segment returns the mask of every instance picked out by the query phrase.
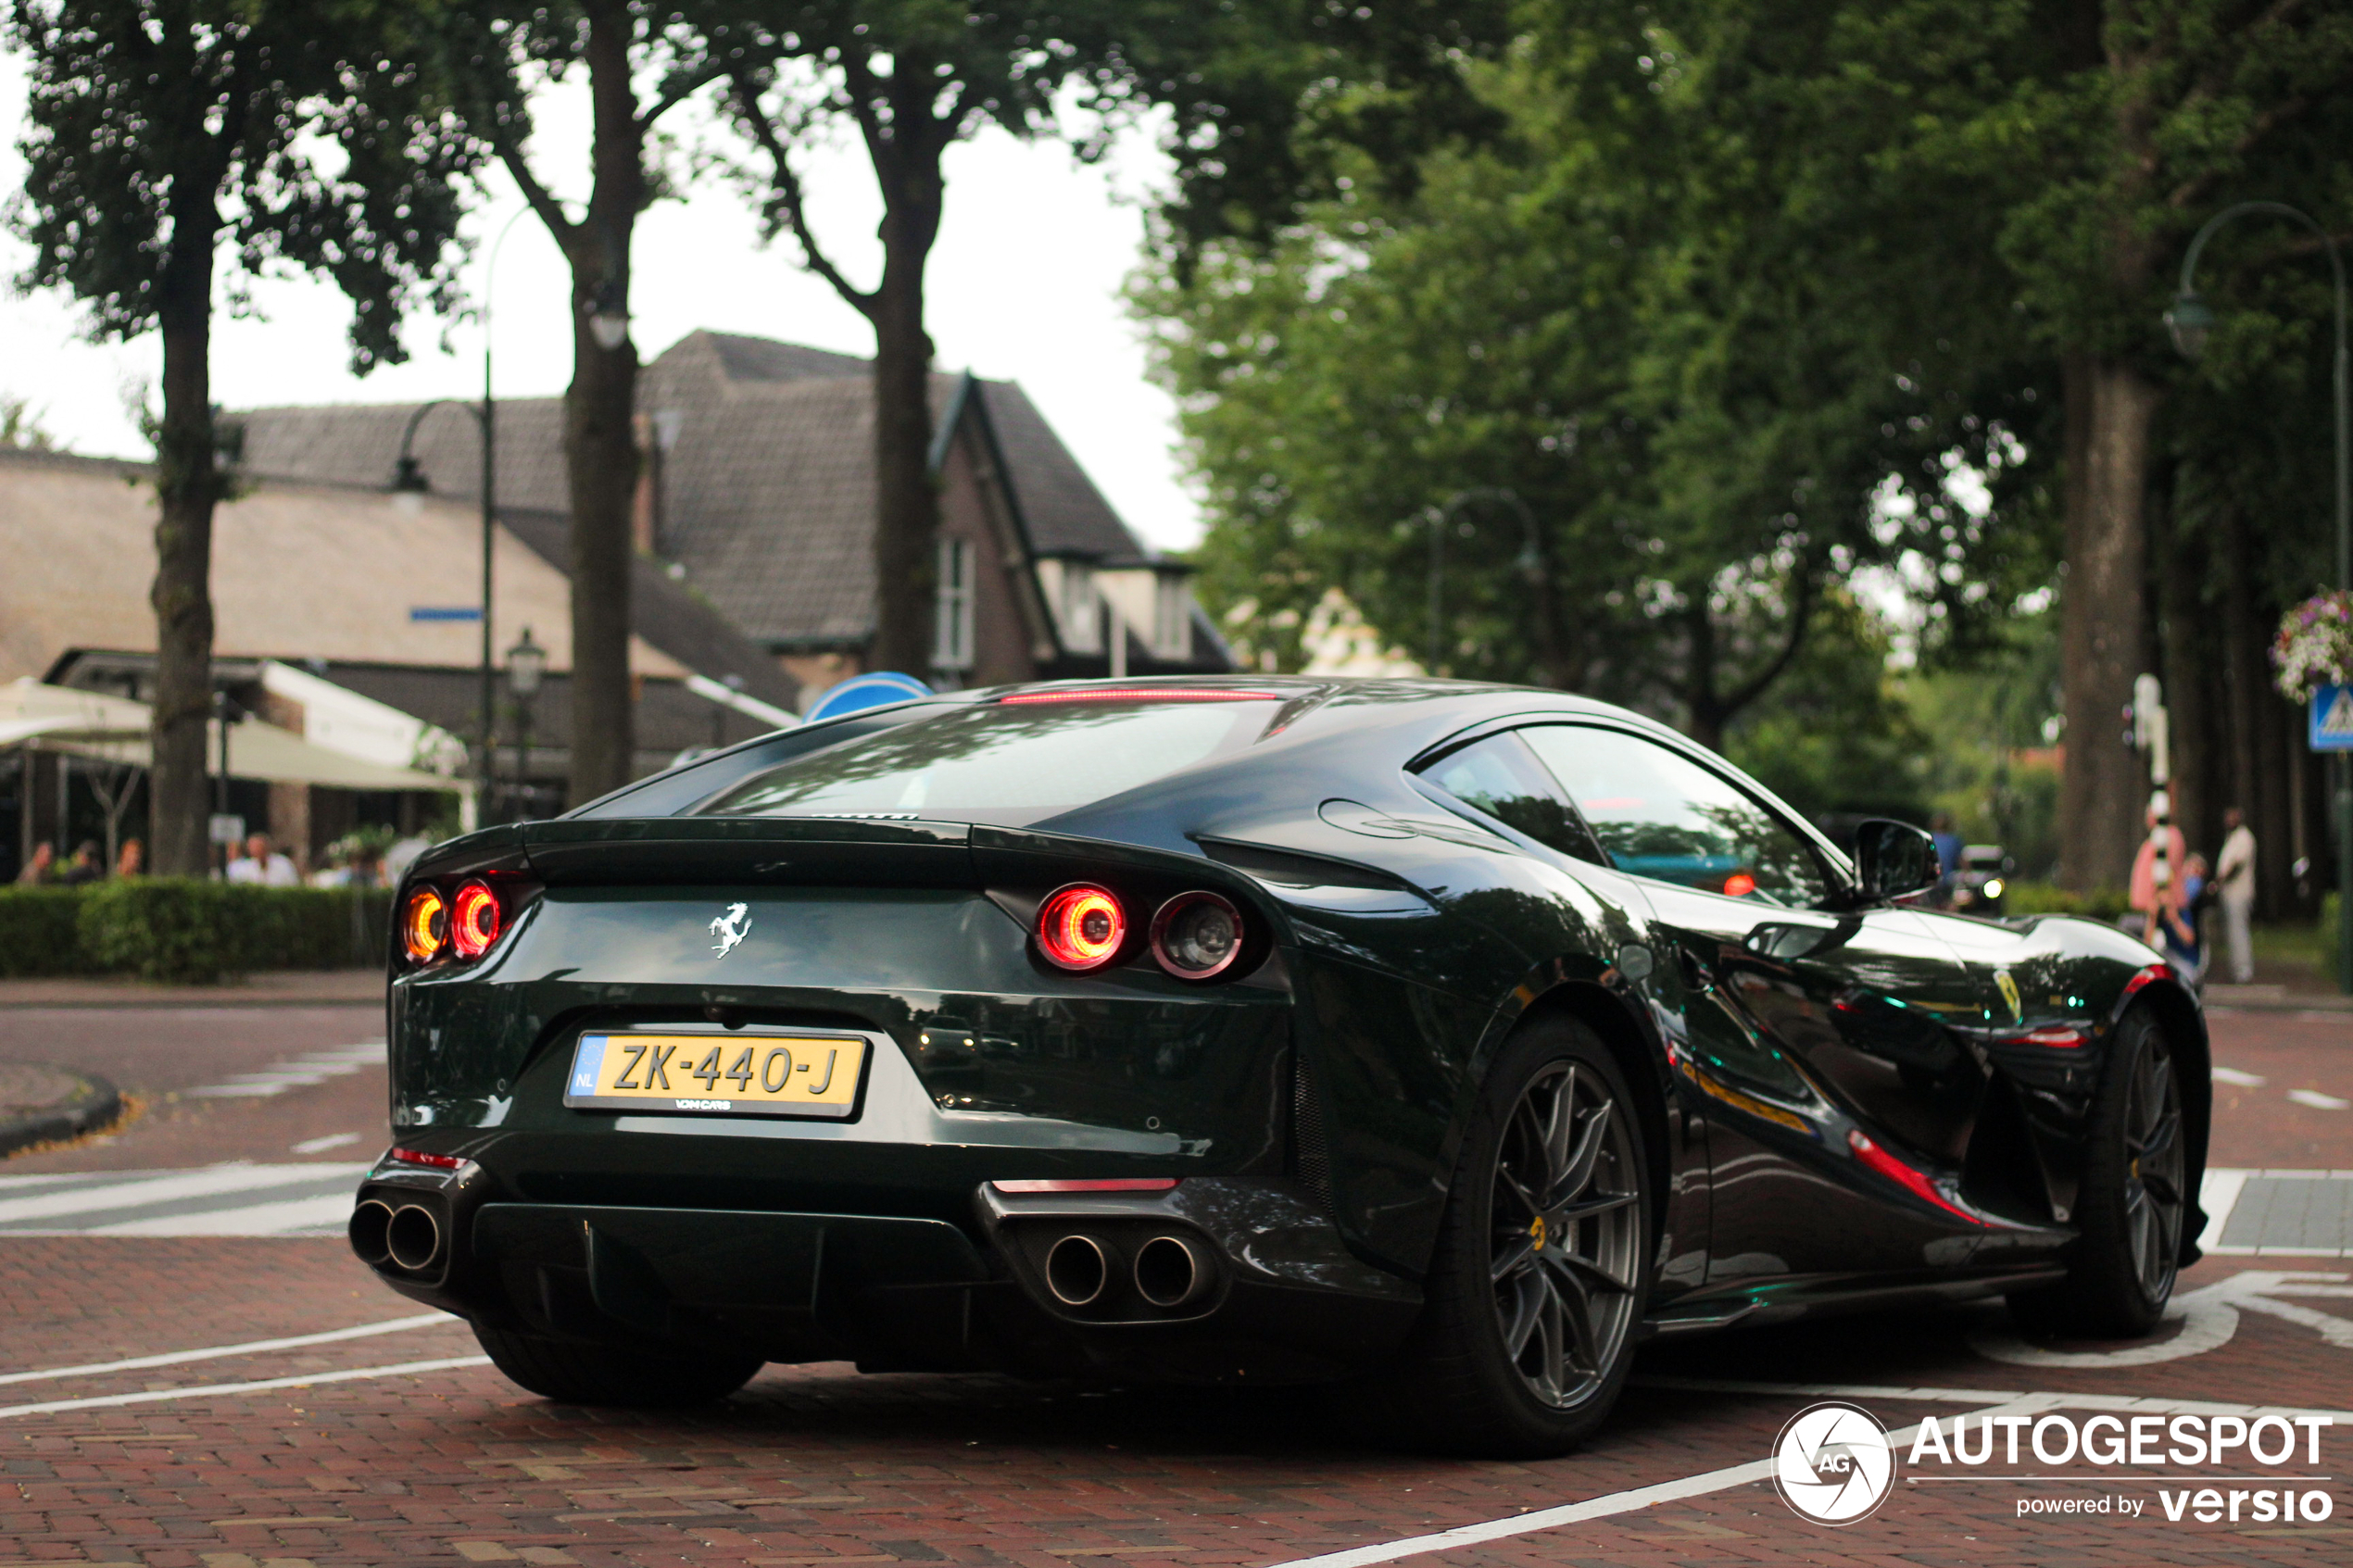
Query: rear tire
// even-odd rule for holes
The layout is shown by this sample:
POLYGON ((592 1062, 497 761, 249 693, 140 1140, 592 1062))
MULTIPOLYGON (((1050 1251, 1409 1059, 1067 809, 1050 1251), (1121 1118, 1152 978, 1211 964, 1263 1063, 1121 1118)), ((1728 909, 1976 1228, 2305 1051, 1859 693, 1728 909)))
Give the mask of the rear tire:
POLYGON ((498 1371, 524 1389, 562 1403, 628 1408, 673 1408, 718 1400, 744 1386, 764 1363, 757 1357, 658 1357, 601 1346, 561 1341, 476 1324, 472 1324, 477 1340, 498 1371))
POLYGON ((1651 1185, 1636 1105, 1609 1050, 1590 1027, 1555 1016, 1523 1026, 1502 1051, 1468 1127, 1427 1284, 1425 1312, 1395 1371, 1380 1377, 1376 1394, 1397 1431, 1416 1446, 1506 1458, 1550 1457, 1568 1450, 1604 1422, 1625 1383, 1650 1282, 1651 1185))
POLYGON ((2178 1274, 2188 1186, 2180 1085, 2170 1041, 2148 1007, 2129 1010, 2113 1036, 2108 1065, 2094 1107, 2076 1216, 2081 1232, 2065 1282, 2009 1297, 2013 1315, 2027 1331, 2050 1337, 2125 1338, 2145 1336, 2160 1323, 2178 1274))

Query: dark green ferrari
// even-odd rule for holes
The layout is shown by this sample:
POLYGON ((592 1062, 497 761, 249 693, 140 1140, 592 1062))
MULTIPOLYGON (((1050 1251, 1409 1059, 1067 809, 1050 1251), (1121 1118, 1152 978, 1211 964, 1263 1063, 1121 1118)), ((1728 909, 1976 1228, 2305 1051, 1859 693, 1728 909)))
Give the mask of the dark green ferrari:
POLYGON ((558 820, 473 833, 418 861, 401 889, 388 1022, 396 1139, 360 1188, 349 1232, 357 1254, 402 1294, 465 1317, 503 1373, 550 1399, 652 1404, 724 1396, 768 1361, 1203 1382, 1354 1383, 1434 1443, 1495 1453, 1558 1452, 1605 1417, 1643 1340, 1833 1310, 1998 1295, 2037 1330, 2125 1336, 2152 1329, 2195 1246, 2209 1105, 2207 1040, 2196 996, 2152 951, 2109 927, 2063 917, 1993 922, 1910 907, 1937 873, 1927 835, 1897 822, 1865 823, 1852 859, 1723 760, 1636 714, 1554 692, 1453 683, 1275 678, 1049 684, 928 697, 769 735, 640 782, 558 820))

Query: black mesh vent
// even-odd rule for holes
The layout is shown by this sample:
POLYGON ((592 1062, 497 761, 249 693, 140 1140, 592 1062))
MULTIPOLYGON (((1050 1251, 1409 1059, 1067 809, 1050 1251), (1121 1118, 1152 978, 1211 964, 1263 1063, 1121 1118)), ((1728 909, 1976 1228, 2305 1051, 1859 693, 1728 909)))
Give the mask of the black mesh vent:
POLYGON ((1293 1101, 1293 1159, 1297 1175, 1305 1183, 1327 1210, 1331 1204, 1328 1150, 1319 1097, 1315 1093, 1305 1062, 1295 1059, 1293 1101))

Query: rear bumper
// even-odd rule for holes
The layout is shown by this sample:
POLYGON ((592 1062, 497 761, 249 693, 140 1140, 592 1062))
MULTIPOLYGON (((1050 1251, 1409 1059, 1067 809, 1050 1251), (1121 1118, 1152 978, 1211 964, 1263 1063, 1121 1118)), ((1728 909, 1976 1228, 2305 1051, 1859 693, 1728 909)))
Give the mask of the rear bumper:
POLYGON ((464 1170, 447 1176, 379 1175, 361 1188, 359 1204, 424 1205, 448 1237, 444 1256, 422 1270, 361 1254, 393 1287, 422 1302, 507 1327, 579 1341, 753 1353, 777 1362, 852 1360, 863 1370, 999 1370, 1034 1375, 1097 1375, 1189 1382, 1315 1382, 1374 1366, 1400 1343, 1420 1309, 1416 1287, 1350 1255, 1328 1218, 1282 1182, 1196 1177, 1165 1193, 1009 1197, 984 1186, 975 1196, 970 1227, 930 1217, 491 1201, 464 1170), (1202 1260, 1204 1282, 1181 1302, 1137 1286, 1134 1263, 1148 1241, 1179 1239, 1202 1260), (1058 1298, 1044 1264, 1056 1241, 1082 1236, 1107 1260, 1105 1289, 1084 1304, 1058 1298))

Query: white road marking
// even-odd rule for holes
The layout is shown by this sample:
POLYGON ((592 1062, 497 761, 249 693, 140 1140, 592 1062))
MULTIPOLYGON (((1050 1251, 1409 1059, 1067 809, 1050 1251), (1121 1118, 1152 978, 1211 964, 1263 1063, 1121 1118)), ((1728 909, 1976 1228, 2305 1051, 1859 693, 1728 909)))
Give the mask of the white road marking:
POLYGON ((2268 1415, 2325 1417, 2339 1424, 2353 1424, 2353 1411, 2197 1400, 2151 1396, 2122 1396, 2073 1392, 2044 1393, 1991 1389, 1812 1383, 1782 1383, 1642 1374, 1629 1380, 1636 1386, 1679 1391, 1883 1401, 1975 1404, 1990 1400, 2017 1405, 2044 1401, 2042 1408, 2163 1414, 2236 1415, 2249 1420, 2268 1415))
POLYGON ((207 1385, 37 1403, 0 1408, 0 1418, 219 1396, 226 1396, 377 1377, 412 1374, 489 1365, 486 1355, 442 1359, 238 1383, 207 1385))
MULTIPOLYGON (((1974 1389, 1936 1389, 1842 1385, 1790 1385, 1708 1379, 1645 1376, 1632 1381, 1642 1387, 1812 1399, 1956 1403, 1978 1407, 1963 1415, 2032 1414, 2065 1408, 2154 1414, 2230 1414, 2251 1420, 2265 1415, 2324 1416, 2338 1424, 2353 1422, 2353 1412, 2160 1399, 1974 1389)), ((1543 1531, 1769 1480, 1775 1467, 1770 1457, 1675 1480, 1622 1491, 1563 1506, 1277 1563, 1269 1568, 1364 1568, 1406 1557, 1543 1531)), ((1900 1449, 1917 1438, 1919 1424, 1890 1432, 1890 1442, 1900 1449)))
POLYGON ((353 1193, 340 1190, 327 1195, 187 1214, 157 1217, 91 1227, 72 1234, 123 1236, 221 1236, 282 1235, 297 1231, 340 1232, 347 1223, 353 1210, 353 1193))
POLYGON ((339 1342, 441 1324, 456 1323, 462 1321, 442 1312, 431 1313, 307 1335, 167 1352, 105 1362, 0 1374, 0 1385, 98 1374, 339 1342))
POLYGON ((2208 1217, 2208 1223, 2196 1243, 2202 1251, 2211 1253, 2218 1247, 2231 1214, 2250 1175, 2258 1173, 2245 1169, 2209 1169, 2204 1173, 2197 1199, 2208 1217))
POLYGON ((2170 1339, 2108 1351, 2060 1351, 2036 1346, 2002 1328, 1992 1328, 1969 1335, 1970 1349, 1986 1359, 2009 1364, 2051 1367, 2124 1367, 2148 1365, 2209 1352, 2232 1341, 2240 1323, 2232 1280, 2176 1297, 2168 1303, 2162 1321, 2182 1323, 2181 1331, 2170 1339))
POLYGON ((221 1082, 183 1091, 190 1098, 257 1098, 273 1096, 291 1088, 308 1086, 357 1072, 362 1067, 384 1060, 386 1047, 383 1041, 371 1041, 311 1052, 302 1057, 260 1071, 236 1074, 221 1082))
MULTIPOLYGON (((1364 1568, 1412 1556, 1544 1531, 1771 1479, 1776 1462, 1769 1457, 1686 1477, 1614 1493, 1579 1502, 1465 1525, 1435 1533, 1337 1551, 1276 1564, 1271 1568, 1364 1568)), ((2029 1396, 1986 1404, 1976 1415, 2009 1414, 2047 1396, 2029 1396)), ((1919 1424, 1889 1433, 1890 1443, 1899 1449, 1917 1438, 1919 1424)))
POLYGON ((2309 1108, 2330 1110, 2338 1110, 2353 1108, 2353 1100, 2309 1089, 2289 1090, 2286 1098, 2296 1103, 2309 1108))
POLYGON ((356 1133, 339 1133, 306 1140, 291 1146, 290 1151, 300 1155, 313 1155, 359 1142, 362 1135, 356 1133))
POLYGON ((2227 1067, 2214 1066, 2209 1069, 2209 1076, 2216 1082, 2242 1087, 2261 1087, 2268 1082, 2263 1076, 2227 1067))
POLYGON ((79 1185, 21 1198, 0 1198, 0 1224, 59 1218, 68 1215, 160 1204, 178 1200, 254 1191, 301 1182, 346 1177, 356 1183, 369 1165, 327 1163, 261 1165, 239 1162, 183 1172, 125 1173, 136 1179, 79 1185))

